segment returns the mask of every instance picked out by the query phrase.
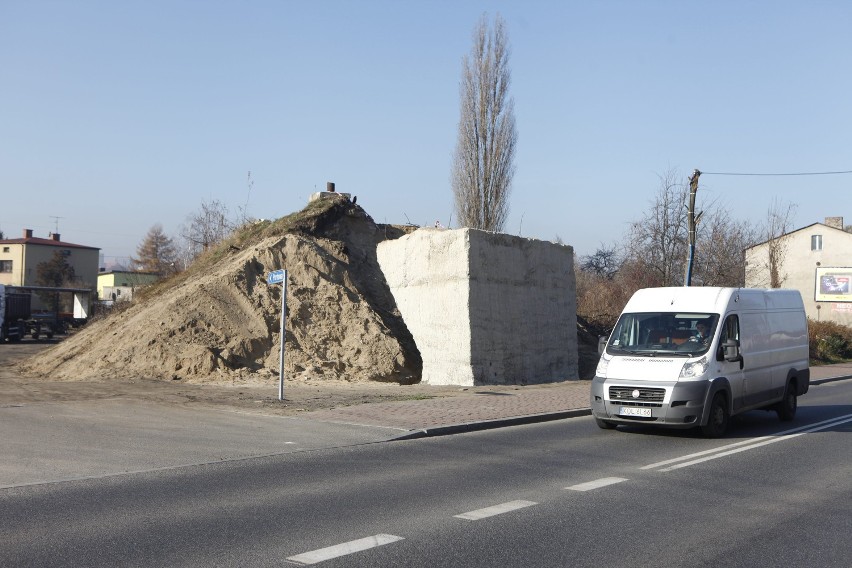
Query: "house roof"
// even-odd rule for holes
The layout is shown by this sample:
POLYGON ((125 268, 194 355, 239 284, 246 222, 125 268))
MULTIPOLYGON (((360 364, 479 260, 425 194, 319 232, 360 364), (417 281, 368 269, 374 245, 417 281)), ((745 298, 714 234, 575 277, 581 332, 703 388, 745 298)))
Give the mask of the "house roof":
MULTIPOLYGON (((826 229, 846 234, 852 237, 852 233, 848 233, 848 232, 829 225, 825 225, 824 223, 817 222, 811 224, 789 232, 785 234, 774 238, 785 238, 795 233, 811 228, 815 226, 819 226, 826 229)), ((763 245, 775 239, 768 239, 768 240, 758 243, 747 248, 744 250, 749 250, 763 245)))
POLYGON ((34 237, 25 237, 27 238, 6 239, 0 240, 0 244, 12 244, 33 245, 48 246, 64 248, 72 248, 94 250, 100 250, 100 248, 82 245, 49 239, 34 237))

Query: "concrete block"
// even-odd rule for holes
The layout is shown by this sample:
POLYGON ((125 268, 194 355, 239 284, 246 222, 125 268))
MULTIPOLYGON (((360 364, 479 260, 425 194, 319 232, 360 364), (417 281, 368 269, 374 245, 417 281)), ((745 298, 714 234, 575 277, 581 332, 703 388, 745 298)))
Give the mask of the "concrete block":
POLYGON ((536 384, 577 378, 576 291, 572 247, 548 242, 469 229, 449 230, 424 228, 402 238, 378 244, 378 260, 404 320, 423 358, 423 383, 441 385, 536 384))

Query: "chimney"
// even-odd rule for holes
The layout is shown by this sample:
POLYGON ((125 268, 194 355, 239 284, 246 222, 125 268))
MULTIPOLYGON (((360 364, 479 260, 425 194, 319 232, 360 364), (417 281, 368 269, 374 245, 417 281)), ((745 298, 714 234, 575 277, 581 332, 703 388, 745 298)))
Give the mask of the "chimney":
POLYGON ((844 229, 843 221, 843 217, 826 217, 824 224, 831 227, 842 230, 844 229))
POLYGON ((56 233, 52 233, 51 236, 52 240, 55 241, 59 242, 60 240, 60 234, 56 233))
POLYGON ((28 239, 28 238, 32 238, 32 230, 30 229, 24 229, 23 232, 23 238, 28 239))
POLYGON ((327 192, 335 193, 335 183, 333 182, 327 182, 327 192))

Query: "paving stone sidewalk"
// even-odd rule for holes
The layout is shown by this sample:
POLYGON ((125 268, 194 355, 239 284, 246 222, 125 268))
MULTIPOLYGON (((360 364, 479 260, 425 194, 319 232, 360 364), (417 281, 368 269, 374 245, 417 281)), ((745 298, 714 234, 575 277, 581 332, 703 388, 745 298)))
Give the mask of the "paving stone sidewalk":
POLYGON ((386 427, 397 429, 403 433, 424 431, 433 436, 439 428, 441 433, 451 433, 451 429, 471 430, 475 424, 482 428, 521 422, 531 422, 588 413, 590 381, 568 381, 553 386, 539 385, 532 387, 509 387, 505 390, 479 389, 472 387, 463 394, 447 397, 380 403, 370 403, 312 412, 300 416, 306 418, 332 422, 386 427))
MULTIPOLYGON (((500 389, 471 387, 458 396, 380 403, 369 403, 307 413, 301 417, 326 422, 384 427, 397 430, 402 438, 439 435, 518 424, 580 416, 589 414, 589 396, 591 381, 583 380, 546 385, 506 387, 500 389)), ((852 378, 852 363, 811 367, 811 381, 814 386, 831 381, 852 378)))

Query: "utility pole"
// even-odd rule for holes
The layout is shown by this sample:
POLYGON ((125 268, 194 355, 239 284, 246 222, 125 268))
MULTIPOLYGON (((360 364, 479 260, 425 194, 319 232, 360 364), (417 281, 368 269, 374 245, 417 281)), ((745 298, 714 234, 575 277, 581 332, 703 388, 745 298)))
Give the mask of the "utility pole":
POLYGON ((688 229, 688 242, 689 250, 684 282, 685 287, 691 285, 692 270, 695 252, 696 232, 696 227, 701 215, 702 214, 695 215, 695 204, 698 185, 698 180, 701 173, 698 169, 695 169, 692 176, 689 178, 690 186, 690 197, 687 211, 688 229))

